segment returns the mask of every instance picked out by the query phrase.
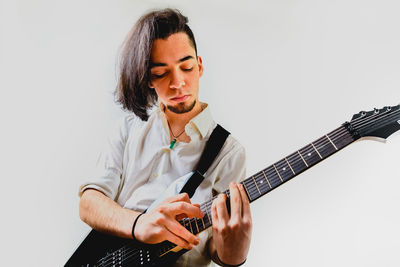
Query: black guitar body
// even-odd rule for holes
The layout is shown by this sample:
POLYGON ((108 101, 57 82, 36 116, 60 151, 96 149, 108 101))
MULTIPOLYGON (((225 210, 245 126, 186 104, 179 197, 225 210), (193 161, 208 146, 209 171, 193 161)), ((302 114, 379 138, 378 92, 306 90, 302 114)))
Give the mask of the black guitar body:
POLYGON ((71 257, 65 265, 65 267, 105 267, 109 266, 118 267, 123 266, 129 267, 144 266, 148 267, 153 266, 161 266, 165 267, 172 266, 176 261, 179 256, 183 254, 187 250, 182 250, 178 252, 174 252, 167 250, 174 248, 175 245, 167 241, 159 244, 149 245, 128 239, 121 238, 102 233, 92 230, 71 257), (163 255, 161 259, 160 255, 163 255))

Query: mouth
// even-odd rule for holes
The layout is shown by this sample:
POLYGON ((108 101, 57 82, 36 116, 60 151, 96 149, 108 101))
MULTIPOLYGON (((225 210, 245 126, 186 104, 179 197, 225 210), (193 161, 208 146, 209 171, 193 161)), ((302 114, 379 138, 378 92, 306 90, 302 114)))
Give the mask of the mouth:
POLYGON ((177 103, 182 102, 183 102, 187 100, 188 99, 190 95, 180 95, 182 96, 177 96, 170 99, 170 100, 174 102, 179 102, 177 103))

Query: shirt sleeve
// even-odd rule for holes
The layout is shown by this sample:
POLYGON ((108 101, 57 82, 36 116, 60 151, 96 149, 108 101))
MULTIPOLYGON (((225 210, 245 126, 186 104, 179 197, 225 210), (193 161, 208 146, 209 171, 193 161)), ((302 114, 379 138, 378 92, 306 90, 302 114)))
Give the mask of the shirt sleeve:
POLYGON ((90 188, 98 190, 102 192, 111 199, 116 200, 121 182, 123 167, 123 160, 126 143, 131 129, 131 126, 136 117, 129 115, 118 120, 109 135, 107 142, 97 160, 93 173, 79 188, 79 196, 81 196, 85 190, 90 188))
POLYGON ((214 194, 217 194, 224 191, 229 188, 229 183, 233 181, 239 182, 245 179, 246 171, 246 155, 244 147, 238 142, 235 139, 232 146, 229 150, 224 156, 218 164, 218 168, 217 175, 213 188, 214 194))

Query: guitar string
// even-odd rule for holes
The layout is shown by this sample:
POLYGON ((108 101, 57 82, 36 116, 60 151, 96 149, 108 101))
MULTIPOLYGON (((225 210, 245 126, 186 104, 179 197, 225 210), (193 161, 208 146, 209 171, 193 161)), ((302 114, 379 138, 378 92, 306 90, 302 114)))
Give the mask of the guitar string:
POLYGON ((364 125, 362 126, 364 127, 368 125, 369 127, 374 125, 373 124, 377 121, 380 120, 382 120, 376 124, 379 124, 377 125, 378 127, 382 125, 387 123, 394 118, 395 118, 396 121, 398 115, 400 115, 400 110, 394 112, 392 112, 379 117, 373 119, 364 125), (384 119, 386 120, 383 120, 384 119))
MULTIPOLYGON (((261 190, 260 191, 268 191, 274 188, 282 183, 278 177, 277 173, 273 176, 270 176, 269 179, 270 182, 273 186, 273 188, 269 188, 269 186, 264 190, 267 186, 266 183, 259 185, 261 186, 261 190)), ((261 171, 253 176, 255 180, 262 179, 261 181, 265 179, 264 175, 261 171)), ((259 190, 255 189, 255 185, 250 187, 246 185, 250 195, 253 196, 255 191, 259 190)), ((289 179, 294 177, 296 175, 289 174, 289 175, 281 173, 281 175, 285 181, 289 180, 289 179)), ((285 161, 281 160, 281 161, 274 164, 278 168, 276 169, 281 169, 282 165, 283 165, 287 166, 285 161)), ((303 153, 306 152, 314 152, 314 151, 310 144, 308 148, 307 149, 303 148, 303 153)), ((272 173, 276 173, 277 172, 270 166, 263 170, 267 172, 272 169, 272 173)), ((345 139, 351 139, 351 140, 346 142, 350 143, 353 139, 348 137, 352 137, 347 132, 348 136, 347 138, 345 139)), ((323 154, 324 149, 323 150, 319 149, 318 151, 323 154)), ((301 159, 297 161, 298 162, 302 162, 300 163, 304 165, 304 164, 301 159)), ((296 165, 296 162, 294 164, 293 160, 291 165, 296 165)), ((331 143, 328 141, 326 141, 326 144, 331 143)), ((323 159, 321 159, 316 162, 313 163, 316 163, 323 159)), ((330 152, 333 150, 329 148, 330 152)), ((339 136, 338 137, 343 137, 343 135, 339 136)), ((316 140, 319 142, 322 140, 316 140)), ((337 136, 336 138, 335 136, 335 141, 337 138, 337 136)), ((313 142, 316 143, 318 142, 313 142)), ((253 184, 255 183, 250 183, 253 184)))
MULTIPOLYGON (((146 261, 147 259, 147 257, 141 257, 143 256, 136 257, 134 256, 140 255, 140 251, 131 247, 127 245, 122 248, 116 251, 118 251, 122 250, 122 252, 118 252, 115 254, 122 253, 124 254, 123 261, 124 263, 136 260, 140 259, 146 261), (136 258, 131 258, 134 257, 136 258)), ((115 259, 113 259, 113 255, 109 255, 109 259, 105 260, 101 260, 104 261, 101 263, 103 267, 109 266, 115 264, 115 259)), ((177 246, 174 243, 173 247, 177 246)), ((185 224, 185 222, 180 223, 183 224, 185 224)), ((117 255, 117 257, 121 257, 117 255)))
MULTIPOLYGON (((359 118, 352 121, 352 125, 355 127, 359 127, 361 126, 365 127, 366 125, 370 125, 377 121, 377 120, 381 120, 384 118, 389 119, 393 119, 400 111, 389 112, 392 111, 387 109, 386 111, 377 113, 367 117, 359 117, 359 118)), ((338 138, 344 137, 340 134, 344 131, 348 131, 344 128, 344 130, 340 131, 335 131, 337 132, 330 136, 333 141, 337 141, 338 138)), ((307 146, 301 149, 304 152, 313 152, 313 149, 312 149, 309 144, 307 148, 307 146)), ((257 179, 258 178, 264 176, 259 173, 253 176, 257 179)), ((286 164, 282 160, 274 164, 278 165, 281 164, 286 164)), ((321 141, 321 138, 314 143, 314 144, 321 141)), ((273 167, 267 167, 265 170, 271 169, 273 167)), ((282 182, 278 181, 277 185, 282 184, 280 183, 282 182)), ((276 175, 274 179, 277 179, 276 175)), ((344 139, 349 139, 348 137, 344 139)), ((316 163, 320 161, 319 159, 316 163)), ((273 174, 274 172, 276 170, 273 170, 273 174)), ((293 177, 289 177, 289 179, 291 178, 293 177)), ((320 151, 320 149, 317 150, 320 151)), ((384 123, 386 122, 381 122, 384 123)))
MULTIPOLYGON (((371 120, 371 117, 381 117, 383 113, 376 113, 378 114, 373 114, 373 116, 365 117, 360 117, 354 120, 352 123, 353 126, 358 126, 362 125, 364 120, 368 120, 368 122, 363 124, 365 124, 365 125, 370 124, 377 120, 371 120), (359 121, 358 123, 355 121, 359 121)), ((336 140, 341 137, 344 137, 340 133, 347 131, 344 127, 341 127, 337 130, 332 132, 331 137, 331 139, 335 139, 336 140)), ((202 230, 198 231, 200 232, 208 227, 202 227, 201 223, 200 225, 198 224, 199 220, 194 218, 189 220, 188 224, 190 224, 193 222, 198 225, 196 226, 202 230)), ((308 145, 301 149, 303 153, 309 153, 314 150, 310 147, 311 143, 308 145)), ((321 145, 321 142, 329 145, 329 141, 325 141, 324 142, 323 137, 313 142, 313 144, 315 144, 320 143, 317 145, 321 145)), ((256 190, 255 185, 251 188, 247 185, 243 183, 247 188, 249 194, 251 195, 256 190)), ((209 206, 209 201, 205 203, 205 208, 209 210, 211 203, 209 206)), ((207 214, 208 219, 211 224, 212 224, 212 218, 207 214)), ((275 165, 284 164, 284 162, 282 161, 278 161, 275 165)), ((392 116, 397 115, 395 114, 399 112, 398 111, 388 114, 393 114, 392 116)), ((293 177, 286 178, 285 176, 285 180, 289 179, 293 177)), ((183 225, 186 226, 186 225, 183 221, 183 225)), ((297 164, 295 163, 291 162, 293 163, 291 164, 297 164)), ((270 168, 272 167, 268 167, 266 169, 270 168)), ((229 195, 229 192, 226 193, 229 195)), ((320 150, 319 151, 321 154, 320 150)), ((258 174, 254 175, 255 176, 258 174)), ((280 184, 279 182, 278 185, 280 184)), ((192 231, 195 232, 197 231, 192 231)))
POLYGON ((121 249, 117 250, 118 251, 122 250, 119 254, 123 254, 123 256, 118 255, 117 257, 121 258, 119 259, 121 260, 116 260, 112 258, 113 256, 111 255, 107 256, 108 258, 105 263, 104 261, 100 263, 102 267, 115 266, 115 264, 128 263, 137 260, 141 258, 143 259, 143 256, 140 256, 140 250, 138 249, 131 248, 130 246, 126 245, 122 248, 125 248, 123 251, 121 247, 121 249), (139 257, 135 257, 135 256, 139 255, 139 257))
MULTIPOLYGON (((264 174, 265 172, 269 179, 267 180, 276 187, 275 184, 282 184, 276 170, 282 170, 282 166, 285 166, 287 171, 286 173, 278 172, 285 180, 285 181, 294 176, 294 174, 286 174, 292 172, 284 159, 279 161, 259 172, 254 175, 255 180, 262 179, 261 181, 265 179, 264 174), (274 169, 274 164, 277 169, 274 169)), ((292 168, 297 169, 296 167, 299 163, 307 169, 307 167, 304 163, 303 159, 299 157, 297 153, 293 153, 285 158, 288 159, 289 163, 292 168), (297 160, 291 160, 290 157, 294 155, 296 156, 297 160)), ((317 149, 319 153, 325 154, 325 150, 327 150, 326 144, 332 145, 330 143, 325 137, 323 141, 321 138, 313 142, 317 147, 323 144, 325 145, 318 149, 317 149)), ((309 145, 299 150, 304 154, 313 153, 310 155, 315 155, 316 153, 310 143, 309 145)), ((345 135, 340 135, 339 137, 347 136, 345 131, 345 135)), ((341 130, 340 128, 335 131, 338 132, 341 130)), ((307 163, 308 158, 304 159, 307 163)), ((333 139, 337 139, 336 135, 333 139)), ((261 184, 262 188, 265 185, 261 184)), ((313 162, 313 164, 308 165, 312 165, 317 162, 313 162)), ((318 162, 323 159, 319 159, 318 162)), ((303 167, 299 169, 304 169, 303 167)), ((269 189, 269 184, 267 189, 269 189)), ((249 192, 250 194, 253 192, 249 192)), ((248 190, 253 191, 254 190, 248 190)))
POLYGON ((356 125, 360 125, 360 123, 364 123, 365 120, 368 120, 372 118, 379 117, 382 115, 398 115, 396 114, 400 113, 400 109, 394 111, 391 109, 387 109, 383 112, 381 112, 373 113, 373 114, 369 116, 365 116, 361 117, 363 120, 358 121, 354 124, 356 125))

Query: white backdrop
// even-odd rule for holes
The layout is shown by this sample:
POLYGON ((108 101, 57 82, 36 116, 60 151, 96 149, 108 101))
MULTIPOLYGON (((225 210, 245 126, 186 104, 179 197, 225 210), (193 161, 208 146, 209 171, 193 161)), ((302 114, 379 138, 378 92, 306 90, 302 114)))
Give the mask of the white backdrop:
MULTIPOLYGON (((113 101, 112 92, 116 83, 116 59, 120 44, 137 18, 151 7, 177 7, 187 16, 197 38, 199 54, 203 57, 205 72, 200 83, 200 99, 209 103, 215 119, 226 127, 246 147, 248 158, 248 176, 271 164, 337 127, 358 111, 400 104, 400 21, 398 1, 342 0, 268 1, 135 1, 131 0, 100 1, 0 0, 0 7, 0 147, 2 186, 1 195, 1 238, 2 266, 62 266, 89 229, 78 217, 78 185, 91 170, 113 122, 123 114, 113 101)), ((357 142, 252 204, 254 225, 252 245, 246 266, 399 266, 400 234, 399 152, 400 135, 394 135, 385 144, 371 141, 357 142)))

